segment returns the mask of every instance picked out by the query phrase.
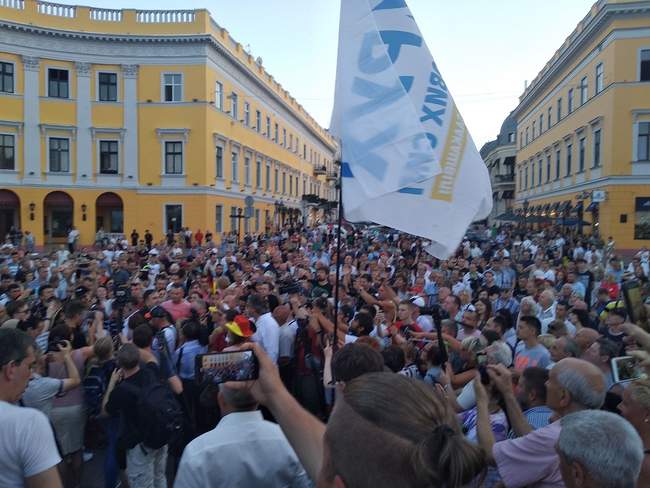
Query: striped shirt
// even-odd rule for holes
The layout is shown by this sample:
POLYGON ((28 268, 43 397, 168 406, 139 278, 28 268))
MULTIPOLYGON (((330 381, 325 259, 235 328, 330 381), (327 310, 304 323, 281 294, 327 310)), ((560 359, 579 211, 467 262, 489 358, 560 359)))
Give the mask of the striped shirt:
MULTIPOLYGON (((536 406, 538 407, 533 407, 527 410, 523 413, 529 425, 535 430, 546 426, 550 424, 550 418, 553 412, 546 406, 536 406)), ((511 430, 508 435, 508 438, 513 438, 517 437, 513 431, 511 430)))

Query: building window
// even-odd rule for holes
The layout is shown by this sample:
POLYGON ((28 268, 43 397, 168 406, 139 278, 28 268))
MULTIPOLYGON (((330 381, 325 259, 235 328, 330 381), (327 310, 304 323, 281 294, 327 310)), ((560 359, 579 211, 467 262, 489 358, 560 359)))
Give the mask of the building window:
POLYGON ((65 138, 49 138, 49 158, 50 172, 59 172, 66 173, 70 171, 69 139, 65 138))
POLYGON ((293 142, 293 134, 289 134, 289 147, 292 151, 294 147, 293 142))
POLYGON ((14 67, 13 63, 0 62, 0 92, 9 93, 14 93, 14 67))
MULTIPOLYGON (((543 130, 543 114, 540 114, 539 117, 539 131, 540 135, 542 134, 543 130)), ((548 130, 548 127, 547 128, 548 130)))
POLYGON ((533 121, 532 124, 532 140, 534 140, 536 135, 536 121, 533 121))
POLYGON ((286 128, 283 128, 283 140, 282 144, 286 149, 287 145, 287 133, 286 128))
POLYGON ((256 187, 258 188, 262 188, 262 165, 261 160, 258 159, 256 162, 256 187))
POLYGON ((118 141, 100 141, 100 174, 118 174, 118 141))
POLYGON ((274 125, 274 140, 277 144, 279 141, 279 125, 280 124, 276 123, 274 125))
POLYGON ((56 98, 69 98, 69 70, 49 68, 48 71, 48 96, 56 98))
POLYGON ((541 159, 538 162, 538 186, 541 186, 543 181, 543 163, 541 159))
POLYGON ((175 74, 164 74, 163 76, 164 102, 178 102, 182 101, 182 74, 177 73, 175 74))
POLYGON ((237 120, 238 118, 238 95, 234 92, 232 92, 231 95, 231 114, 230 114, 232 118, 237 120))
POLYGON ((579 173, 584 172, 585 164, 585 139, 584 137, 579 140, 579 173))
POLYGON ((595 81, 596 93, 597 94, 601 92, 603 90, 604 86, 604 70, 603 63, 599 63, 596 67, 595 81))
POLYGON ((528 166, 525 167, 524 185, 524 189, 527 189, 528 187, 528 166))
POLYGON ((587 102, 588 96, 588 88, 587 77, 583 77, 581 80, 580 85, 580 101, 581 105, 585 104, 587 102))
POLYGON ((239 219, 236 217, 237 215, 238 208, 235 206, 231 206, 231 210, 230 217, 231 222, 230 226, 231 228, 231 232, 237 232, 238 234, 238 225, 239 219))
POLYGON ((559 98, 557 101, 557 106, 556 123, 558 123, 561 121, 562 117, 562 98, 559 98))
POLYGON ((305 143, 303 146, 303 159, 306 159, 307 157, 307 148, 305 143))
POLYGON ((258 110, 256 110, 256 126, 255 128, 258 133, 261 131, 261 112, 258 110))
MULTIPOLYGON (((525 139, 525 143, 528 144, 529 144, 529 128, 526 128, 525 133, 526 134, 525 139)), ((311 157, 311 154, 310 155, 311 157)))
POLYGON ((550 129, 552 125, 552 108, 550 107, 548 108, 547 117, 547 128, 550 129))
POLYGON ((594 131, 593 136, 593 168, 597 168, 600 167, 601 161, 601 154, 600 156, 601 148, 601 130, 599 129, 594 131))
POLYGON ((267 209, 265 209, 265 228, 270 228, 271 224, 270 211, 267 209))
POLYGON ((182 215, 182 205, 174 204, 166 204, 165 207, 165 233, 171 230, 174 234, 180 232, 183 226, 182 215))
POLYGON ((223 232, 223 206, 221 205, 216 205, 215 208, 215 228, 216 232, 220 233, 223 232))
POLYGON ((642 240, 650 239, 650 198, 646 197, 637 197, 635 200, 635 216, 634 239, 644 239, 642 240))
POLYGON ((244 124, 247 128, 250 124, 250 104, 247 102, 245 102, 244 105, 244 124))
POLYGON ((233 151, 231 154, 232 177, 232 182, 237 182, 239 181, 238 172, 238 153, 233 151))
POLYGON ((183 143, 179 141, 165 141, 165 174, 172 175, 179 175, 183 174, 183 143))
POLYGON ((223 178, 223 148, 217 145, 216 150, 216 177, 219 178, 223 178))
POLYGON ((293 196, 293 176, 291 175, 289 175, 289 195, 292 196, 293 196))
POLYGON ((221 82, 217 81, 215 84, 215 106, 217 110, 222 111, 223 111, 224 93, 223 89, 223 85, 221 82))
POLYGON ((279 171, 276 167, 275 169, 274 172, 274 192, 277 193, 278 193, 279 181, 279 171))
POLYGON ((514 132, 510 132, 508 135, 508 142, 510 143, 514 143, 515 141, 515 134, 514 132))
POLYGON ((304 196, 307 192, 306 191, 306 182, 307 184, 306 180, 303 180, 302 193, 304 196))
POLYGON ((246 156, 245 157, 244 161, 245 167, 244 166, 245 173, 245 177, 244 182, 245 180, 245 185, 250 186, 251 182, 250 181, 251 174, 250 161, 250 157, 246 156))
POLYGON ((573 112, 574 91, 573 89, 569 89, 567 99, 567 110, 569 114, 573 112))
POLYGON ((646 49, 641 51, 640 56, 640 64, 639 68, 640 76, 640 81, 650 81, 650 49, 646 49))
POLYGON ((268 115, 266 118, 266 137, 270 139, 271 137, 271 119, 268 115))
POLYGON ((561 168, 561 151, 557 149, 556 154, 556 162, 555 160, 556 165, 555 178, 556 180, 560 178, 561 168))
POLYGON ((650 161, 650 122, 642 122, 638 124, 637 152, 637 161, 650 161))
POLYGON ((571 175, 572 173, 572 144, 568 144, 567 146, 566 167, 566 175, 567 177, 571 175))
POLYGON ((254 213, 255 215, 255 232, 259 232, 260 230, 260 211, 259 209, 255 209, 254 213))
MULTIPOLYGON (((244 218, 244 233, 247 234, 250 232, 249 225, 250 227, 250 218, 244 218)), ((247 215, 246 213, 245 215, 247 215)))
POLYGON ((98 73, 99 97, 99 101, 116 102, 117 100, 117 73, 98 73))
POLYGON ((546 181, 547 183, 550 182, 551 178, 551 157, 552 156, 548 155, 546 157, 546 181))
POLYGON ((0 134, 0 170, 15 170, 15 139, 13 135, 6 135, 0 134))
POLYGON ((265 187, 267 191, 270 191, 271 189, 271 167, 269 163, 267 163, 266 166, 266 182, 265 187))
POLYGON ((533 161, 531 161, 531 168, 530 175, 531 181, 530 185, 532 189, 533 188, 535 187, 535 162, 533 161))

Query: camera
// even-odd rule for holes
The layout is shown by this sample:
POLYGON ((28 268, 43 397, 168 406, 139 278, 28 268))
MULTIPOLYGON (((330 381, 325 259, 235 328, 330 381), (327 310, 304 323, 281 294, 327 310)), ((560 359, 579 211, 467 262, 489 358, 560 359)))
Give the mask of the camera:
POLYGON ((130 288, 125 285, 116 285, 114 289, 114 305, 118 307, 122 308, 129 302, 130 298, 130 288))
POLYGON ((279 288, 279 292, 281 295, 288 294, 300 294, 302 289, 299 283, 292 281, 288 280, 283 282, 279 288))

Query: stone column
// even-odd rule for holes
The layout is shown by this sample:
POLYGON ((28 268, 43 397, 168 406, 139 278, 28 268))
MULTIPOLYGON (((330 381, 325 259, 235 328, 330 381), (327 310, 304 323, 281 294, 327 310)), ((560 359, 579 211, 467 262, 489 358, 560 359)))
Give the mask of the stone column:
POLYGON ((77 75, 76 112, 77 123, 76 160, 77 167, 76 176, 77 183, 82 184, 92 184, 93 178, 93 174, 97 172, 93 166, 93 161, 91 133, 90 129, 92 125, 91 106, 91 92, 90 63, 85 63, 77 62, 75 65, 77 75))
POLYGON ((124 139, 124 149, 122 153, 124 158, 123 165, 123 181, 126 186, 137 186, 139 177, 138 132, 138 108, 137 89, 138 65, 122 65, 122 71, 124 82, 123 109, 124 125, 125 132, 124 139))
POLYGON ((41 139, 39 127, 40 121, 40 106, 39 89, 40 59, 36 57, 23 56, 22 60, 24 68, 24 137, 23 141, 24 155, 24 172, 23 179, 24 183, 37 183, 41 181, 41 139))

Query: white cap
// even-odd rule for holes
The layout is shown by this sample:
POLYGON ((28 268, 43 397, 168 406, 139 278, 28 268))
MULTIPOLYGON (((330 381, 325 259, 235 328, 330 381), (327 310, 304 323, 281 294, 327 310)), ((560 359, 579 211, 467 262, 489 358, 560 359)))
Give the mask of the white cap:
POLYGON ((420 296, 414 296, 410 298, 410 302, 418 307, 422 308, 426 306, 424 298, 420 296))
POLYGON ((545 274, 544 272, 540 270, 536 270, 533 274, 534 279, 538 279, 543 280, 545 279, 545 274))
POLYGON ((154 248, 149 251, 149 255, 153 255, 155 256, 159 255, 159 251, 158 250, 154 248))

